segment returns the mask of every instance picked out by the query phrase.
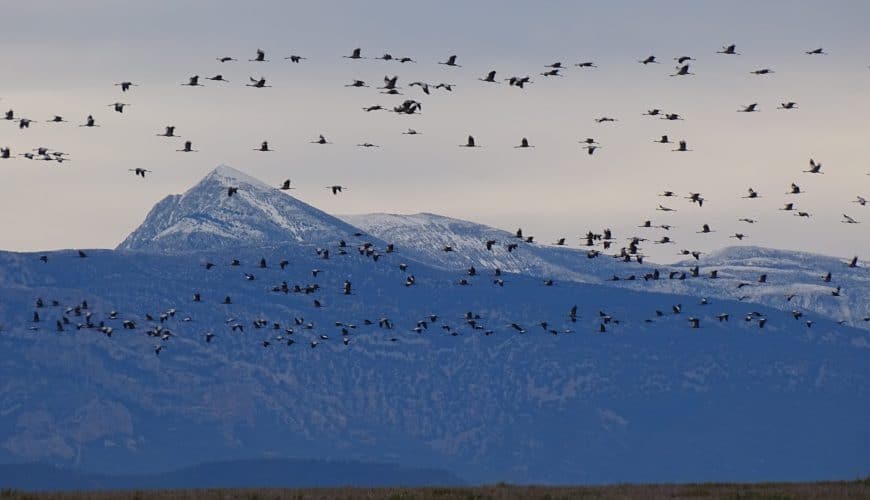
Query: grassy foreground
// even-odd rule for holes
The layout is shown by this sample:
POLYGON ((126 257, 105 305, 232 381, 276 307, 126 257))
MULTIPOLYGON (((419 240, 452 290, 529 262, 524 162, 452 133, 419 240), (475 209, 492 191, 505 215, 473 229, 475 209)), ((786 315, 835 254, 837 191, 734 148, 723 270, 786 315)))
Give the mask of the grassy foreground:
POLYGON ((114 492, 59 492, 33 493, 8 490, 0 491, 0 499, 40 500, 45 499, 78 500, 90 499, 101 500, 144 500, 148 499, 169 500, 335 500, 343 499, 440 500, 560 499, 738 499, 742 500, 833 499, 870 499, 870 479, 854 481, 806 483, 764 483, 744 484, 722 483, 671 485, 629 485, 562 487, 500 485, 460 488, 373 488, 243 489, 126 491, 114 492))

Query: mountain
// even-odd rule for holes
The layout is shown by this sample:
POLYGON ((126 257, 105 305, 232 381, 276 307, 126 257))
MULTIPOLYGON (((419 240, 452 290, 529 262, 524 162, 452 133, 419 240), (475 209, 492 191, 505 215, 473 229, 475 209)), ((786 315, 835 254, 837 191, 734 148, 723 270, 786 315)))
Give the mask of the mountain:
POLYGON ((383 240, 395 243, 402 253, 422 262, 445 269, 464 270, 471 266, 487 271, 498 267, 505 271, 549 278, 690 295, 746 300, 787 311, 798 310, 811 311, 836 321, 846 321, 857 328, 870 329, 870 284, 870 267, 865 262, 856 268, 847 268, 842 260, 823 255, 750 246, 730 247, 703 256, 697 261, 686 261, 671 265, 661 265, 653 262, 627 263, 611 257, 614 251, 604 252, 595 259, 588 258, 585 250, 542 244, 521 243, 512 233, 477 223, 425 213, 411 215, 377 214, 342 216, 344 220, 383 240), (670 271, 688 273, 695 264, 705 278, 714 269, 718 270, 719 279, 667 280, 670 271), (483 246, 486 239, 497 241, 490 252, 483 246), (506 243, 518 243, 520 247, 509 253, 505 248, 506 243), (642 277, 659 270, 660 279, 650 280, 642 277), (842 287, 841 296, 836 298, 830 295, 837 285, 842 287), (826 283, 821 279, 828 271, 832 271, 832 282, 826 283), (767 283, 757 283, 761 274, 767 274, 767 283), (455 252, 443 252, 444 245, 450 245, 455 252))
POLYGON ((601 276, 607 276, 620 267, 609 259, 589 259, 585 251, 571 248, 526 243, 507 231, 468 221, 427 213, 405 215, 377 213, 373 214, 340 216, 343 220, 385 241, 393 242, 403 253, 422 262, 445 269, 464 270, 471 266, 489 270, 498 268, 506 272, 527 274, 543 278, 556 278, 582 282, 601 282, 601 276), (487 250, 484 244, 488 240, 496 241, 491 250, 487 250), (507 243, 515 243, 519 246, 510 252, 506 247, 507 243), (454 250, 448 253, 443 250, 446 245, 454 250))
POLYGON ((221 248, 256 247, 263 245, 298 244, 315 245, 334 241, 359 231, 346 223, 228 166, 218 166, 184 194, 168 196, 156 204, 143 223, 118 246, 117 250, 180 252, 221 248), (232 196, 226 195, 230 187, 239 188, 232 196))
MULTIPOLYGON (((353 226, 316 214, 307 220, 332 227, 335 234, 286 244, 236 245, 218 237, 184 253, 188 240, 177 240, 163 250, 138 237, 142 250, 86 250, 86 258, 71 250, 41 253, 0 252, 0 464, 37 462, 109 475, 151 475, 207 462, 300 457, 311 460, 395 463, 408 468, 446 470, 470 482, 570 483, 796 480, 855 478, 869 468, 870 333, 807 311, 799 322, 788 311, 724 298, 703 303, 696 294, 557 279, 550 287, 533 274, 504 272, 499 283, 487 268, 474 275, 426 263, 404 243, 387 253, 378 241, 379 257, 342 248, 339 239, 353 249, 373 240, 353 226), (330 249, 328 260, 316 247, 330 249)), ((218 227, 274 227, 270 209, 233 211, 219 212, 218 227)), ((228 202, 223 189, 202 189, 199 205, 208 210, 228 202)), ((144 225, 169 228, 174 212, 154 209, 144 225)), ((298 203, 263 193, 258 203, 298 203)), ((278 241, 287 241, 289 231, 274 231, 278 241)))

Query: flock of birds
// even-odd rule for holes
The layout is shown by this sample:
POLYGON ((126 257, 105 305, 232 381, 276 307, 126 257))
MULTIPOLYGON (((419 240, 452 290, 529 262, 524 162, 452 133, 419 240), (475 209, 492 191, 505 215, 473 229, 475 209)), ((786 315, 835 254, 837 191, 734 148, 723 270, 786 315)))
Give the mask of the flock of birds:
MULTIPOLYGON (((591 231, 579 238, 588 258, 596 258, 614 246, 621 246, 612 257, 628 262, 643 263, 642 244, 647 241, 660 245, 676 243, 666 233, 653 239, 631 235, 626 245, 618 245, 610 230, 599 233, 591 231)), ((112 313, 97 323, 84 303, 69 307, 55 323, 59 332, 73 324, 70 317, 84 315, 84 323, 75 323, 76 328, 96 328, 110 336, 113 330, 110 321, 121 320, 125 329, 136 329, 137 320, 112 313)), ((383 85, 375 87, 383 95, 400 96, 417 88, 424 97, 436 91, 454 92, 455 83, 414 81, 402 87, 397 76, 384 76, 383 85)), ((0 149, 0 159, 22 158, 61 163, 70 161, 69 154, 47 147, 40 147, 15 155, 9 146, 0 149)), ((703 277, 696 265, 688 272, 654 270, 643 275, 613 276, 613 280, 689 279, 703 277)), ((380 111, 406 115, 423 114, 423 103, 417 99, 402 97, 402 102, 396 106, 369 105, 362 108, 365 113, 380 111)), ((535 82, 530 75, 514 75, 499 79, 497 71, 491 70, 477 79, 485 85, 507 83, 511 88, 524 89, 535 82)), ((795 181, 791 181, 784 194, 788 199, 779 210, 808 219, 813 214, 793 201, 806 191, 795 181)), ((572 65, 557 61, 546 65, 539 75, 545 78, 562 77, 571 66, 584 70, 594 70, 599 66, 593 61, 583 61, 572 65)), ((180 85, 187 87, 202 87, 208 82, 224 85, 230 83, 221 72, 209 77, 189 76, 180 85)), ((319 293, 320 287, 315 283, 291 285, 284 281, 271 290, 276 292, 319 293)), ((670 78, 692 77, 693 56, 675 57, 676 67, 670 78)), ((271 327, 284 332, 279 338, 292 345, 294 328, 282 326, 280 322, 257 319, 253 328, 271 327)), ((166 341, 173 335, 160 324, 174 317, 176 309, 159 316, 159 324, 153 324, 147 332, 166 341)), ((652 141, 673 146, 672 152, 683 153, 692 152, 686 139, 673 140, 666 134, 652 141)), ((4 119, 17 124, 20 129, 28 129, 37 121, 17 114, 12 108, 5 112, 4 119)), ((508 252, 514 252, 523 244, 534 244, 534 238, 518 230, 514 241, 503 242, 508 252)), ((654 108, 646 110, 644 116, 669 121, 684 120, 680 114, 654 108)), ((587 137, 578 141, 590 157, 603 147, 595 138, 587 137)), ((272 87, 264 76, 250 76, 244 86, 254 89, 267 89, 272 87)), ((700 192, 691 192, 681 196, 691 205, 702 208, 706 197, 700 192)), ((468 325, 490 335, 494 331, 484 327, 479 315, 470 313, 466 319, 468 325)), ((820 162, 810 159, 808 168, 802 172, 808 179, 824 173, 820 162)), ((397 57, 387 53, 373 59, 396 62, 401 65, 418 63, 410 57, 397 57)), ((359 246, 360 253, 377 261, 381 253, 370 242, 359 246)), ((674 225, 646 220, 638 228, 670 231, 674 225)), ((598 330, 603 333, 609 324, 619 324, 619 320, 601 311, 598 330)), ((414 329, 419 333, 436 323, 437 314, 417 323, 414 329)), ((480 273, 472 266, 456 284, 467 285, 480 273)), ((341 328, 345 344, 350 342, 349 332, 357 327, 352 323, 336 322, 341 328)), ((368 81, 355 79, 343 86, 353 89, 374 87, 368 81)), ((456 55, 452 55, 437 64, 452 68, 462 68, 456 55)), ((158 135, 167 138, 179 138, 174 125, 166 125, 158 135)), ((176 152, 197 153, 192 140, 186 138, 176 152)), ((258 49, 249 62, 256 64, 270 62, 265 52, 258 49)), ((252 150, 265 153, 277 151, 268 140, 264 140, 252 150)), ((716 52, 723 56, 739 56, 736 45, 730 44, 716 52)), ((482 148, 472 134, 457 146, 464 148, 482 148)), ((130 81, 116 82, 122 93, 132 92, 139 85, 130 81)), ((117 113, 124 114, 131 103, 116 102, 106 105, 117 113)), ((89 115, 77 126, 85 128, 100 127, 93 115, 89 115)), ((758 103, 751 103, 736 110, 745 114, 761 111, 758 103)), ((366 59, 361 48, 356 48, 343 58, 353 60, 366 59)), ((755 68, 748 73, 761 77, 775 73, 772 68, 755 68)), ((800 109, 795 101, 784 101, 776 109, 787 111, 800 109)), ((336 184, 324 187, 336 196, 347 190, 347 186, 336 184)), ((662 63, 653 54, 637 61, 644 66, 662 63)), ((513 148, 526 149, 535 147, 527 137, 522 137, 513 148)), ((862 223, 858 217, 843 212, 843 223, 853 225, 862 223)), ((567 333, 570 329, 555 330, 547 327, 556 323, 541 321, 541 327, 552 334, 567 333)), ((319 134, 309 143, 317 145, 332 145, 325 135, 319 134)), ((494 269, 492 279, 494 285, 505 286, 500 269, 494 269)), ((753 187, 749 187, 744 199, 755 200, 763 195, 753 187)), ((293 54, 282 58, 294 64, 302 64, 306 57, 293 54)), ((718 232, 706 222, 698 228, 698 235, 718 232)), ((664 213, 676 212, 671 203, 664 202, 655 209, 664 213)), ((46 122, 55 125, 69 123, 62 115, 55 115, 46 122)), ((702 252, 684 248, 679 254, 699 259, 702 252)), ((745 317, 763 327, 766 320, 760 315, 752 314, 745 317)), ((132 168, 134 176, 145 178, 151 171, 144 168, 132 168)), ((668 200, 682 197, 673 191, 667 190, 658 195, 668 200)), ((618 122, 616 117, 602 116, 594 120, 600 124, 618 122)), ((297 318, 295 326, 313 330, 312 323, 297 318)), ((867 207, 867 198, 857 195, 853 203, 859 207, 867 207)), ((822 56, 827 53, 821 48, 804 51, 809 56, 822 56)), ((238 61, 234 57, 224 56, 216 58, 222 65, 238 61)), ((227 198, 238 194, 240 186, 229 186, 226 191, 227 198)), ((277 186, 284 191, 294 189, 289 178, 277 186)), ((498 242, 489 239, 480 243, 491 252, 498 242)), ((392 329, 392 322, 385 317, 377 322, 382 328, 392 329)), ((412 274, 405 277, 404 286, 414 286, 416 279, 412 274)), ((361 148, 376 148, 381 146, 370 142, 361 142, 356 145, 361 148)), ((693 328, 700 327, 700 319, 692 316, 688 321, 693 328)), ((741 241, 748 235, 740 230, 730 237, 741 241)), ((347 254, 347 244, 342 241, 338 247, 338 254, 347 254)), ((318 249, 318 255, 325 259, 330 257, 329 249, 318 249)), ((576 305, 568 316, 572 323, 578 319, 576 305)), ((521 333, 528 330, 513 322, 509 327, 521 333)), ((423 132, 409 127, 403 135, 417 135, 423 132)), ((346 281, 342 290, 344 294, 351 294, 351 283, 346 281)), ((705 276, 716 280, 719 271, 711 269, 705 276)), ((841 287, 831 288, 831 296, 840 297, 841 287)), ((456 334, 457 328, 442 324, 447 333, 456 334)), ((34 325, 40 324, 42 319, 37 310, 33 318, 34 325)), ((757 219, 741 218, 739 222, 752 225, 757 219)), ((829 271, 820 278, 826 283, 832 283, 829 271)), ((554 245, 565 246, 567 238, 559 238, 554 245)), ((728 312, 717 315, 719 321, 728 320, 728 312)), ((149 322, 156 321, 154 316, 146 314, 142 317, 149 322)), ((255 279, 253 272, 244 274, 246 281, 255 279)), ((682 306, 674 306, 672 314, 682 313, 682 306)), ((846 264, 857 268, 857 256, 846 264)), ((757 284, 766 284, 766 276, 762 274, 757 284)), ((444 245, 443 252, 455 251, 450 245, 444 245)), ((209 343, 215 334, 207 333, 204 338, 209 343)), ((310 342, 314 348, 325 336, 310 342)), ((203 299, 197 292, 193 301, 199 302, 203 299)), ((154 350, 158 355, 163 347, 160 343, 154 350)), ((391 253, 395 250, 391 244, 384 253, 391 253)), ((227 296, 223 303, 230 306, 232 300, 227 296)), ((553 280, 545 280, 544 285, 553 286, 553 280)), ((38 310, 45 305, 41 299, 37 303, 38 310)), ((313 307, 323 307, 318 298, 313 307)), ((406 271, 408 265, 400 264, 401 271, 406 271)), ((245 327, 234 323, 233 330, 245 327)), ((42 261, 48 263, 48 256, 42 256, 42 261)), ((655 311, 658 318, 665 313, 655 311)), ((795 311, 798 320, 803 314, 795 311)), ((363 324, 374 324, 366 319, 363 324)), ((266 267, 262 260, 260 268, 266 267)))
MULTIPOLYGON (((376 329, 386 333, 377 340, 393 343, 403 341, 402 332, 420 335, 432 330, 454 338, 476 332, 487 337, 496 334, 522 334, 538 332, 555 335, 576 333, 580 321, 582 327, 601 334, 636 321, 601 309, 590 309, 586 318, 576 304, 567 309, 563 317, 542 319, 533 324, 485 316, 478 312, 468 311, 459 319, 431 312, 409 324, 398 326, 388 315, 375 318, 335 319, 324 325, 305 318, 305 313, 292 317, 292 321, 259 316, 244 319, 234 316, 232 295, 212 291, 211 296, 195 290, 186 301, 160 312, 123 313, 116 310, 102 311, 90 306, 86 299, 68 305, 56 299, 36 298, 28 331, 40 331, 46 325, 58 333, 92 330, 111 338, 118 327, 127 332, 141 332, 158 342, 152 346, 154 354, 159 356, 170 342, 186 329, 183 325, 196 325, 195 308, 182 305, 210 302, 220 305, 227 316, 222 322, 226 331, 205 330, 196 334, 208 345, 223 335, 244 335, 247 329, 269 333, 255 339, 264 349, 283 344, 290 346, 300 342, 313 348, 338 336, 345 347, 351 345, 355 336, 376 329)), ((202 262, 202 272, 208 273, 223 268, 238 272, 240 283, 251 283, 262 279, 264 275, 274 282, 258 289, 273 296, 296 294, 310 298, 307 308, 318 311, 327 310, 334 305, 341 310, 340 297, 355 295, 352 281, 345 279, 338 290, 324 288, 318 281, 325 274, 332 274, 331 259, 351 256, 355 251, 363 258, 377 264, 382 257, 399 252, 393 243, 379 249, 374 243, 362 241, 354 247, 342 239, 333 248, 318 248, 314 250, 323 267, 310 270, 310 276, 292 284, 283 275, 291 261, 282 258, 276 266, 263 257, 255 264, 246 264, 236 257, 221 265, 208 261, 202 262)), ((680 303, 671 304, 668 310, 652 309, 642 323, 651 324, 683 317, 687 328, 700 329, 706 321, 727 322, 733 317, 742 318, 745 323, 763 329, 772 318, 751 308, 739 313, 723 310, 707 313, 714 301, 703 296, 694 307, 680 303)), ((687 271, 654 269, 642 276, 643 280, 718 279, 718 269, 701 270, 697 265, 687 271)), ((506 275, 498 268, 482 272, 471 266, 454 282, 456 286, 490 283, 498 287, 506 286, 506 275)), ((418 285, 417 279, 405 262, 394 263, 403 274, 405 288, 418 285)), ((796 307, 789 314, 796 321, 802 321, 807 329, 815 323, 796 307)), ((767 286, 768 274, 761 274, 755 283, 739 282, 738 288, 749 286, 767 286)), ((513 248, 532 242, 518 230, 515 236, 517 242, 505 242, 513 248)), ((64 258, 63 253, 52 257, 43 254, 38 259, 47 266, 57 257, 64 258)), ((833 274, 829 271, 819 277, 820 282, 833 283, 833 274)), ((492 252, 497 242, 488 240, 480 243, 492 252)), ((830 297, 841 297, 841 286, 830 290, 830 297)), ((856 257, 844 264, 850 269, 859 266, 856 257)), ((553 279, 545 279, 541 285, 551 287, 557 285, 553 279)), ((79 249, 77 259, 94 258, 79 249)), ((247 296, 254 292, 254 287, 240 291, 247 296)), ((354 238, 365 238, 364 233, 353 233, 354 238)), ((606 229, 600 238, 611 239, 606 229)), ((790 302, 797 294, 790 294, 785 299, 790 302)), ((870 323, 870 315, 861 319, 870 323)), ((635 280, 635 275, 622 279, 635 280)))

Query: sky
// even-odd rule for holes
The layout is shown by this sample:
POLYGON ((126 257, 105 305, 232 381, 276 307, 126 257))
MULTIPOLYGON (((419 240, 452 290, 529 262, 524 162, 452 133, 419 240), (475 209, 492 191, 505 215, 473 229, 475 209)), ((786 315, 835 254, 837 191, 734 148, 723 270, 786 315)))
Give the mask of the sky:
POLYGON ((611 227, 618 236, 671 237, 676 245, 648 245, 645 252, 657 261, 673 261, 681 248, 708 250, 739 243, 847 256, 870 255, 870 207, 852 202, 870 194, 870 52, 870 3, 859 1, 824 2, 560 1, 537 2, 383 1, 360 2, 36 0, 4 3, 0 108, 38 121, 22 131, 15 122, 0 121, 0 144, 17 154, 43 145, 70 154, 71 161, 62 164, 14 159, 1 161, 0 250, 30 251, 69 248, 113 248, 141 223, 150 208, 164 196, 185 191, 218 164, 227 164, 275 185, 290 177, 298 198, 332 214, 433 212, 532 234, 545 243, 565 236, 572 245, 587 231, 611 227), (398 105, 406 97, 423 102, 422 115, 361 111, 364 105, 398 105), (491 69, 501 78, 529 75, 533 82, 523 89, 477 81, 491 69), (594 60, 596 69, 568 68, 562 78, 539 75, 556 60, 568 65, 594 60), (404 96, 381 95, 377 89, 385 75, 398 75, 404 96), (664 134, 688 141, 690 152, 678 153, 652 140, 664 134), (435 89, 428 97, 408 82, 456 83, 453 93, 435 89), (691 76, 673 78, 675 56, 692 55, 691 76), (204 81, 205 88, 180 86, 195 73, 203 77, 221 74, 231 83, 204 81), (685 118, 672 122, 642 115, 655 107, 685 118), (789 201, 812 215, 808 220, 777 209, 789 201), (590 157, 577 142, 593 136, 602 146, 590 157), (811 157, 823 163, 823 176, 803 173, 811 157), (271 89, 243 87, 249 77, 266 77, 271 89), (418 61, 406 64, 370 59, 386 53, 418 61), (637 228, 646 220, 675 227, 669 232, 637 228), (700 208, 682 197, 699 191, 707 201, 700 208), (729 43, 736 43, 739 57, 715 53, 729 43), (139 85, 123 95, 114 83, 127 80, 139 85), (457 53, 461 69, 436 64, 457 53), (170 124, 183 139, 156 137, 170 124), (323 188, 334 183, 349 187, 338 197, 323 188), (127 171, 138 166, 153 171, 144 180, 127 171), (271 62, 247 62, 261 47, 271 62), (794 181, 806 192, 797 197, 784 194, 794 181), (292 53, 308 57, 298 66, 282 59, 292 53), (341 58, 361 46, 365 61, 341 58), (107 106, 117 101, 131 104, 121 115, 107 106), (458 148, 471 133, 480 149, 458 148), (345 88, 354 78, 366 81, 372 88, 345 88), (264 139, 277 151, 266 153, 253 151, 264 139), (199 153, 176 152, 188 138, 199 153), (798 110, 776 110, 780 102, 797 101, 798 110), (99 128, 77 127, 91 113, 99 128), (63 115, 70 123, 46 124, 52 115, 63 115), (750 186, 760 193, 760 199, 742 199, 750 186), (308 143, 322 133, 333 145, 308 143), (525 136, 536 148, 514 149, 525 136), (757 101, 759 113, 736 112, 757 101), (809 56, 803 52, 820 47, 829 55, 809 56), (749 74, 760 67, 775 70, 768 76, 749 74), (659 198, 663 190, 675 191, 681 198, 659 198), (671 214, 655 210, 660 203, 678 210, 671 214), (663 64, 637 63, 652 54, 663 64), (864 224, 840 223, 846 213, 864 224), (601 115, 617 118, 613 123, 595 123, 601 115), (226 55, 240 60, 221 64, 215 58, 226 55), (716 232, 697 235, 704 222, 716 232), (737 221, 742 216, 759 220, 753 225, 737 221), (422 135, 401 135, 409 126, 422 135), (728 236, 744 232, 742 243, 728 236), (358 148, 363 141, 381 148, 358 148))

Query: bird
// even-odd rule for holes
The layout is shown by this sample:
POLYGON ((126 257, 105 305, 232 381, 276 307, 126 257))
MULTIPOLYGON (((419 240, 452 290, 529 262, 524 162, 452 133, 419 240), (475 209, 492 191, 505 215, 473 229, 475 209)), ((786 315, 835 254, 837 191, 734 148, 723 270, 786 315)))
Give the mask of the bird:
POLYGON ((701 230, 699 231, 696 232, 698 233, 707 233, 716 232, 713 230, 711 230, 709 225, 705 223, 704 225, 703 223, 701 230))
POLYGON ((353 80, 351 84, 346 84, 345 87, 358 87, 356 88, 363 87, 368 87, 368 85, 366 85, 364 81, 360 80, 353 80))
POLYGON ((344 190, 346 190, 349 188, 339 185, 334 185, 330 186, 326 186, 326 189, 330 189, 331 190, 333 195, 336 195, 340 193, 344 190))
POLYGON ((311 141, 310 142, 310 143, 319 144, 332 144, 325 138, 326 137, 322 134, 318 136, 318 139, 311 141))
POLYGON ((847 265, 847 267, 852 268, 857 268, 858 266, 858 257, 856 256, 852 258, 847 265))
POLYGON ((610 117, 605 116, 597 118, 594 120, 598 123, 613 122, 618 121, 617 119, 610 117))
POLYGON ((845 214, 843 214, 844 220, 840 222, 851 224, 855 224, 860 223, 860 222, 853 218, 845 214))
POLYGON ((467 143, 459 145, 459 147, 466 147, 470 148, 481 147, 477 145, 476 146, 475 140, 473 136, 469 135, 467 139, 467 143))
POLYGON ((438 62, 438 64, 456 67, 461 67, 460 65, 456 64, 457 55, 452 55, 448 57, 446 61, 442 62, 438 62))
POLYGON ((509 86, 513 86, 517 87, 521 89, 525 88, 524 86, 528 83, 532 83, 529 76, 521 77, 513 76, 504 80, 509 82, 509 86))
POLYGON ((748 188, 748 195, 743 197, 744 198, 752 199, 759 198, 758 194, 752 187, 748 188))
POLYGON ((46 121, 49 123, 67 123, 67 120, 63 119, 63 117, 59 115, 55 115, 50 119, 46 121))
POLYGON ((513 147, 516 148, 533 148, 534 146, 529 144, 528 138, 524 137, 523 137, 520 144, 516 146, 513 147))
POLYGON ((416 81, 409 84, 409 87, 417 86, 421 87, 421 88, 424 93, 424 94, 428 95, 430 94, 429 85, 428 83, 419 81, 416 81))
POLYGON ((666 144, 670 144, 674 141, 670 141, 668 135, 662 135, 660 139, 656 139, 652 141, 654 142, 666 144))
POLYGON ((752 103, 752 104, 745 106, 741 109, 737 110, 739 112, 754 112, 758 111, 757 107, 759 103, 752 103))
POLYGON ((801 194, 801 189, 797 184, 793 183, 791 183, 790 190, 784 194, 801 194))
POLYGON ((235 58, 227 56, 222 56, 224 57, 220 57, 216 58, 219 62, 224 63, 232 61, 238 61, 235 58))
POLYGON ((183 83, 180 85, 185 86, 204 86, 199 83, 199 75, 195 75, 190 77, 189 78, 187 83, 183 83))
POLYGON ((406 131, 401 133, 403 134, 401 135, 420 135, 421 133, 414 129, 410 128, 406 131))
POLYGON ((362 143, 356 145, 359 147, 370 148, 375 147, 379 148, 380 146, 369 142, 366 142, 362 143))
POLYGON ((193 150, 192 147, 192 142, 190 141, 185 141, 183 149, 177 150, 175 151, 180 152, 198 152, 198 150, 193 150))
POLYGON ((274 151, 274 149, 270 149, 269 146, 268 141, 263 141, 260 146, 259 148, 254 148, 254 151, 266 152, 270 152, 274 151))
POLYGON ((249 59, 250 62, 267 62, 270 60, 265 59, 265 53, 262 49, 257 49, 256 51, 256 55, 254 59, 249 59))
POLYGON ((494 70, 489 72, 486 76, 482 78, 478 78, 478 80, 491 83, 500 83, 495 80, 496 70, 495 72, 494 70))
POLYGON ((227 197, 231 197, 238 192, 239 187, 228 187, 227 190, 227 197))
POLYGON ((681 66, 680 66, 675 73, 670 75, 671 76, 682 76, 695 75, 689 71, 690 66, 689 64, 685 64, 681 66))
POLYGON ((303 60, 304 60, 308 59, 306 57, 298 56, 300 55, 291 54, 291 55, 284 58, 285 60, 289 60, 293 63, 299 63, 303 60))
POLYGON ((827 51, 826 53, 821 47, 816 49, 810 50, 804 52, 808 55, 827 55, 827 51))
POLYGON ((583 146, 583 149, 586 149, 588 155, 593 155, 594 151, 595 151, 600 148, 601 148, 601 146, 593 144, 588 144, 585 146, 583 146))
POLYGON ((857 199, 852 203, 857 203, 862 206, 866 206, 867 204, 867 199, 863 198, 865 197, 857 196, 857 199))
POLYGON ((125 103, 115 102, 117 103, 109 104, 108 107, 113 107, 114 111, 118 112, 119 113, 123 113, 125 107, 130 105, 125 103))
POLYGON ((127 169, 130 171, 134 172, 134 175, 139 176, 143 178, 145 178, 147 172, 148 173, 152 171, 142 168, 137 168, 139 167, 132 169, 127 169))
POLYGON ((217 74, 217 75, 210 77, 206 78, 209 80, 214 81, 219 81, 227 83, 229 83, 229 81, 224 78, 222 74, 217 74))
POLYGON ((767 68, 764 68, 752 71, 751 70, 751 74, 758 75, 765 75, 774 73, 775 72, 771 69, 767 68))
POLYGON ((279 188, 281 190, 288 190, 295 189, 290 186, 291 183, 290 179, 285 179, 282 184, 279 188))
POLYGON ((678 62, 677 63, 681 65, 684 64, 689 61, 695 61, 695 59, 689 56, 680 56, 682 57, 677 57, 673 59, 678 62))
POLYGON ((679 145, 677 149, 673 149, 672 151, 680 152, 684 152, 691 151, 693 151, 687 148, 687 142, 684 140, 679 140, 679 145))
POLYGON ((652 55, 650 55, 644 59, 637 62, 644 64, 645 65, 652 63, 656 63, 657 64, 660 62, 656 60, 656 56, 652 55))
POLYGON ((810 168, 808 170, 804 170, 803 172, 808 173, 818 174, 822 174, 824 172, 821 172, 822 164, 816 162, 811 158, 809 161, 810 168))
POLYGON ((175 135, 175 126, 166 126, 163 134, 156 134, 157 136, 168 137, 179 137, 175 135))
POLYGON ((341 56, 344 58, 354 59, 358 59, 365 58, 361 56, 361 48, 356 48, 354 49, 353 49, 350 56, 341 56))
POLYGON ((440 83, 435 86, 436 89, 442 89, 442 88, 450 92, 452 92, 455 85, 455 84, 440 83))
POLYGON ((736 45, 734 44, 729 44, 731 45, 724 46, 722 50, 718 51, 717 52, 717 53, 729 55, 740 55, 736 50, 736 45))
POLYGON ((589 61, 585 61, 585 62, 576 63, 575 66, 582 68, 597 68, 597 67, 594 62, 589 61))
POLYGON ((79 125, 79 127, 87 127, 91 128, 94 127, 101 127, 95 123, 95 120, 92 115, 88 115, 84 124, 79 125))
POLYGON ((798 109, 797 107, 797 103, 793 102, 789 101, 791 102, 785 102, 780 104, 780 105, 777 109, 789 110, 792 109, 798 109))
POLYGON ((122 82, 113 84, 116 86, 120 86, 122 91, 123 92, 127 92, 132 87, 137 86, 137 85, 129 81, 124 81, 122 82))
POLYGON ((270 85, 266 85, 266 79, 262 77, 258 79, 252 78, 254 77, 249 77, 249 80, 253 83, 247 84, 246 85, 246 86, 256 88, 267 88, 272 86, 270 85))
POLYGON ((364 107, 361 109, 367 112, 369 112, 379 110, 386 110, 380 105, 371 105, 373 106, 364 107))

